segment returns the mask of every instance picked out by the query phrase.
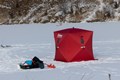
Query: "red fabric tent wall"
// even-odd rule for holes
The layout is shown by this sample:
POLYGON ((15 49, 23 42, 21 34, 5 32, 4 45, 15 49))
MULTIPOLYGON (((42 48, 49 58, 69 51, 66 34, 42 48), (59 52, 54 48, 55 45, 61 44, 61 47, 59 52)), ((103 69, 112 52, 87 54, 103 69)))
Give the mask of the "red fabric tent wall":
POLYGON ((92 47, 92 40, 93 32, 88 30, 86 30, 75 28, 68 28, 70 29, 66 29, 57 31, 54 32, 54 36, 56 49, 55 56, 55 60, 59 61, 68 62, 81 61, 94 60, 93 52, 92 47))

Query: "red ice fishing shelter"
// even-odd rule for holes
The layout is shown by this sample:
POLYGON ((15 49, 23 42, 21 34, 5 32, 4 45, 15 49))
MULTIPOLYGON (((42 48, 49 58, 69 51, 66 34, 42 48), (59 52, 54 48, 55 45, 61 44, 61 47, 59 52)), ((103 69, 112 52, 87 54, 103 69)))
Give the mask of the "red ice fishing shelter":
POLYGON ((83 61, 94 60, 93 52, 92 47, 92 41, 93 31, 86 30, 77 28, 68 28, 70 29, 66 29, 57 31, 54 32, 55 46, 56 47, 55 54, 55 60, 58 61, 68 62, 83 61))

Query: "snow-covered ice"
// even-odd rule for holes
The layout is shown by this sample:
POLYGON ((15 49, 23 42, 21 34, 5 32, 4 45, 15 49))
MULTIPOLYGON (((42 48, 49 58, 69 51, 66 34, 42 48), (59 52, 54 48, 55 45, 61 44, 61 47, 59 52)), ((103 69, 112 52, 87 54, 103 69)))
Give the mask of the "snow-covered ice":
POLYGON ((119 38, 120 31, 119 22, 109 22, 107 23, 77 23, 75 24, 71 23, 67 23, 60 25, 62 26, 57 26, 57 23, 55 24, 50 23, 46 24, 33 24, 13 25, 1 25, 0 28, 0 44, 5 45, 11 45, 11 47, 4 48, 0 47, 0 79, 5 80, 109 80, 108 75, 108 74, 112 74, 111 75, 112 80, 119 80, 120 76, 120 69, 119 71, 120 63, 120 36, 119 38), (68 28, 71 28, 74 27, 91 30, 94 31, 93 42, 93 47, 94 55, 97 60, 91 61, 87 61, 67 63, 56 61, 54 61, 55 49, 53 32, 57 30, 68 28), (23 70, 19 69, 17 65, 27 59, 31 59, 35 56, 37 56, 42 60, 47 63, 51 63, 56 65, 56 69, 41 69, 23 70))

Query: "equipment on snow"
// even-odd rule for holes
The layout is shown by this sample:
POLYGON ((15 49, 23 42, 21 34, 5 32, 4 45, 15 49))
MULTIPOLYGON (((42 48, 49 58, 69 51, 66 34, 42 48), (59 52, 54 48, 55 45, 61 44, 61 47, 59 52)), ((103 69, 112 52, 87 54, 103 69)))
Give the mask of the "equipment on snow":
POLYGON ((21 69, 30 69, 37 68, 44 69, 44 65, 43 61, 38 58, 36 56, 31 60, 27 60, 23 63, 20 63, 19 65, 21 69))
POLYGON ((55 68, 57 67, 53 64, 42 63, 44 62, 35 56, 32 60, 27 60, 23 63, 20 63, 19 65, 21 69, 30 69, 37 68, 44 69, 45 66, 43 65, 46 65, 48 69, 49 68, 55 68))
POLYGON ((43 64, 47 65, 48 68, 55 68, 57 67, 53 64, 49 64, 45 63, 43 64))

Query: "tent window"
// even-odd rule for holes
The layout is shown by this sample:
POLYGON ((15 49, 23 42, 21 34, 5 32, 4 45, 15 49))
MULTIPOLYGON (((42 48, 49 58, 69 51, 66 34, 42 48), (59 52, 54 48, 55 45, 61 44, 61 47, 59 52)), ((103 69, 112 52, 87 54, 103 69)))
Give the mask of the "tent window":
POLYGON ((61 39, 59 37, 57 40, 57 44, 59 44, 61 39))
POLYGON ((85 44, 83 43, 85 43, 84 38, 82 35, 80 38, 81 48, 85 48, 85 44))
POLYGON ((58 38, 56 44, 56 49, 60 47, 58 45, 60 42, 61 38, 58 38))
POLYGON ((83 44, 84 44, 84 39, 82 35, 80 38, 80 43, 83 44))
POLYGON ((56 47, 56 49, 59 48, 59 44, 63 35, 59 33, 57 36, 56 47))
POLYGON ((61 39, 63 35, 59 33, 57 36, 57 44, 59 44, 61 39))

